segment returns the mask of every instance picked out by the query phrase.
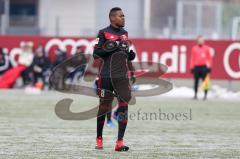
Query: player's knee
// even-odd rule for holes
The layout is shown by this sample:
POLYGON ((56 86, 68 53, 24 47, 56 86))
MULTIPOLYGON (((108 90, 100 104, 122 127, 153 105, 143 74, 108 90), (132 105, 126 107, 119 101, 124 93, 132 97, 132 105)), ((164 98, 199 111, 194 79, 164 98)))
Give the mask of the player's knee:
POLYGON ((111 110, 111 105, 105 104, 100 104, 99 107, 98 112, 98 116, 103 115, 105 115, 108 111, 109 113, 110 108, 111 110))
POLYGON ((129 94, 126 94, 123 100, 128 103, 129 103, 129 102, 131 99, 131 93, 127 93, 129 94))
POLYGON ((129 102, 131 99, 131 93, 126 93, 124 94, 123 94, 119 96, 119 100, 124 102, 129 103, 129 102))

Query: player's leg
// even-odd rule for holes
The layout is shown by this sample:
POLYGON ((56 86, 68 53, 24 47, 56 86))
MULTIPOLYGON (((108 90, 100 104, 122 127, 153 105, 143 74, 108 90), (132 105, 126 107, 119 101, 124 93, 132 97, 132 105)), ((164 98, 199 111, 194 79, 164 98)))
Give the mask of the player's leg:
POLYGON ((105 78, 101 78, 99 83, 98 86, 98 94, 100 99, 99 102, 99 108, 97 116, 97 130, 96 147, 98 149, 102 149, 103 147, 102 140, 103 142, 102 135, 103 129, 107 112, 111 111, 112 106, 112 102, 114 98, 114 96, 111 90, 111 85, 108 84, 111 83, 109 79, 105 78))
POLYGON ((118 97, 118 106, 117 110, 115 114, 116 118, 118 121, 118 138, 116 142, 115 150, 118 151, 128 151, 129 147, 124 145, 124 144, 123 140, 124 136, 128 121, 128 102, 130 101, 131 97, 131 91, 129 85, 129 80, 126 78, 122 79, 113 80, 114 91, 115 91, 118 97))
POLYGON ((194 72, 194 99, 197 99, 198 88, 200 75, 199 68, 197 67, 195 67, 194 72))
MULTIPOLYGON (((102 137, 102 134, 105 121, 106 115, 109 111, 111 111, 112 104, 113 98, 113 97, 110 93, 109 95, 105 95, 107 96, 103 98, 100 98, 100 101, 97 119, 97 137, 102 137)), ((107 94, 109 93, 104 93, 107 94)))
POLYGON ((112 100, 101 98, 100 100, 99 111, 98 109, 97 124, 97 130, 96 147, 98 149, 102 149, 103 147, 103 138, 102 136, 104 124, 105 122, 106 114, 111 108, 112 100))
POLYGON ((118 138, 116 142, 115 150, 118 151, 128 151, 129 148, 128 147, 124 145, 123 140, 124 136, 128 121, 128 103, 120 100, 118 106, 116 113, 116 118, 118 122, 118 138))

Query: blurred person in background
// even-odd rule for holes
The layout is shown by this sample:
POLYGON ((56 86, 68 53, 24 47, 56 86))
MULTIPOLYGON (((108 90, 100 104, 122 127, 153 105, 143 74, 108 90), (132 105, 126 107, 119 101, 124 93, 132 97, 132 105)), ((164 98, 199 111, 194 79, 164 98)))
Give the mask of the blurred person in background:
POLYGON ((33 60, 33 56, 34 56, 32 51, 33 43, 31 42, 21 42, 20 45, 21 50, 18 58, 18 62, 16 66, 9 69, 4 72, 0 78, 0 88, 5 89, 14 87, 14 83, 15 84, 17 79, 22 76, 24 84, 30 84, 31 82, 31 65, 33 60))
MULTIPOLYGON (((201 78, 204 82, 207 76, 211 71, 212 59, 211 55, 210 48, 209 46, 205 44, 205 40, 203 36, 201 36, 201 35, 197 37, 197 43, 196 45, 192 47, 191 51, 190 64, 191 73, 193 74, 194 78, 194 99, 195 99, 199 98, 197 97, 199 81, 201 78)), ((205 89, 204 92, 204 98, 202 99, 206 100, 207 98, 208 89, 205 89)))
POLYGON ((32 71, 32 67, 31 67, 32 65, 34 56, 33 52, 32 48, 33 50, 33 43, 31 42, 21 42, 20 46, 21 48, 21 52, 19 56, 18 63, 22 65, 26 66, 26 68, 21 74, 23 80, 23 84, 26 85, 32 84, 32 75, 33 77, 32 71))
POLYGON ((86 65, 78 65, 81 63, 86 63, 87 60, 84 54, 85 50, 85 48, 81 46, 77 46, 75 54, 72 56, 78 55, 75 57, 79 59, 77 59, 73 60, 71 65, 68 65, 67 68, 66 67, 68 74, 69 72, 68 78, 69 78, 71 83, 73 84, 77 84, 77 83, 82 76, 84 75, 84 70, 85 72, 86 65), (77 66, 79 67, 74 67, 77 66))
POLYGON ((47 79, 49 72, 51 68, 51 63, 48 57, 45 55, 43 47, 42 48, 40 44, 40 47, 37 48, 35 54, 33 61, 32 67, 33 77, 33 81, 34 85, 39 84, 43 84, 42 87, 43 87, 48 84, 48 80, 47 79), (40 79, 41 81, 38 80, 40 79))
POLYGON ((53 63, 53 65, 54 67, 61 63, 65 60, 67 59, 67 57, 66 52, 58 48, 55 50, 55 59, 53 63))
MULTIPOLYGON (((66 52, 58 48, 56 48, 54 52, 55 56, 55 58, 53 62, 53 69, 57 67, 57 65, 61 64, 63 62, 65 62, 63 61, 67 59, 67 57, 66 52)), ((59 89, 63 89, 65 85, 64 86, 65 78, 66 77, 59 76, 58 81, 58 85, 59 89)), ((66 69, 65 66, 64 69, 66 69)))
POLYGON ((8 56, 4 51, 4 49, 0 47, 0 76, 11 67, 10 61, 8 56))

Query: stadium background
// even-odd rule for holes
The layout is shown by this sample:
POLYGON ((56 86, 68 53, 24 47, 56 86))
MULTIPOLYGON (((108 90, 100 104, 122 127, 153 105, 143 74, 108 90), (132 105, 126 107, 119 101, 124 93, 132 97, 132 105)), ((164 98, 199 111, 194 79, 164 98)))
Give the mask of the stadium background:
MULTIPOLYGON (((184 85, 191 86, 189 80, 182 80, 191 78, 189 67, 189 53, 197 35, 202 35, 209 41, 208 44, 212 47, 213 57, 213 68, 212 79, 216 79, 215 83, 236 91, 235 87, 239 87, 237 80, 239 80, 239 55, 238 51, 240 47, 236 40, 239 39, 240 17, 239 2, 234 0, 212 1, 156 0, 134 0, 128 3, 120 2, 114 2, 106 0, 102 1, 90 0, 86 2, 79 0, 73 0, 69 3, 63 0, 56 1, 52 0, 38 0, 34 1, 28 0, 21 1, 15 0, 1 0, 1 36, 0 40, 2 47, 7 48, 8 55, 15 51, 14 56, 18 53, 12 48, 19 48, 20 42, 26 40, 34 40, 34 48, 37 48, 38 44, 42 43, 46 46, 47 43, 55 38, 61 37, 65 37, 64 39, 84 39, 92 40, 97 35, 97 31, 108 24, 108 8, 115 6, 120 6, 125 11, 126 17, 126 28, 129 32, 129 36, 133 39, 138 56, 138 60, 152 60, 153 56, 157 57, 158 61, 173 67, 169 72, 168 78, 177 78, 176 85, 184 85), (160 58, 163 53, 169 53, 170 51, 171 56, 162 61, 160 58), (230 53, 225 53, 229 47, 230 53), (26 37, 26 35, 33 35, 33 37, 26 37), (182 52, 186 54, 180 58, 182 52), (188 39, 186 41, 179 39, 188 39)), ((73 41, 68 47, 68 52, 74 53, 75 45, 73 41)), ((47 52, 53 62, 54 57, 53 53, 47 52)), ((89 44, 81 44, 89 48, 91 42, 89 40, 89 44)), ((86 49, 87 53, 92 53, 92 49, 86 49)), ((17 63, 12 56, 12 63, 17 63)), ((61 46, 64 49, 65 44, 61 46)))

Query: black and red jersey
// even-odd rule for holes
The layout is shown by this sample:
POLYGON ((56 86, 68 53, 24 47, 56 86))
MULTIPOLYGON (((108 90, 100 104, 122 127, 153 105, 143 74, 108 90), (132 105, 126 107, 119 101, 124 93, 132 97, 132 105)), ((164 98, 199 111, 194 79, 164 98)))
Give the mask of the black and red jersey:
POLYGON ((96 44, 94 48, 94 52, 93 54, 95 58, 99 58, 99 57, 103 58, 108 56, 112 53, 106 52, 102 49, 102 48, 104 44, 107 40, 121 41, 125 41, 128 40, 128 32, 122 28, 116 28, 111 25, 99 31, 97 39, 98 43, 96 44))
POLYGON ((128 40, 128 32, 122 28, 116 28, 111 25, 99 31, 97 39, 98 43, 95 45, 93 55, 94 59, 99 58, 103 59, 102 65, 100 71, 100 75, 103 77, 110 77, 110 62, 112 54, 115 52, 120 51, 120 49, 118 50, 114 50, 114 52, 109 52, 104 51, 103 47, 104 43, 108 40, 120 41, 124 41, 128 40))

